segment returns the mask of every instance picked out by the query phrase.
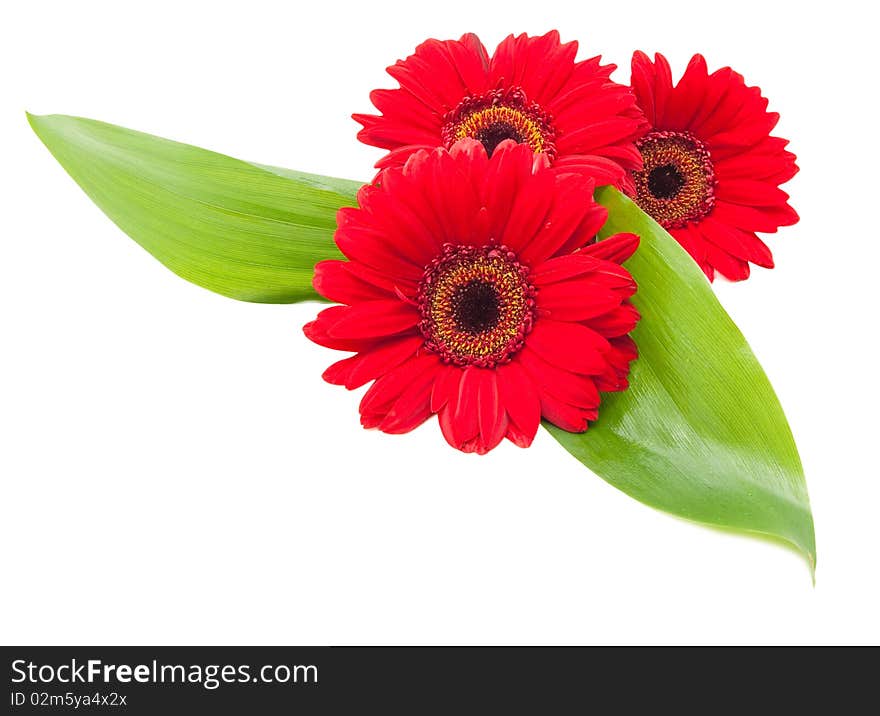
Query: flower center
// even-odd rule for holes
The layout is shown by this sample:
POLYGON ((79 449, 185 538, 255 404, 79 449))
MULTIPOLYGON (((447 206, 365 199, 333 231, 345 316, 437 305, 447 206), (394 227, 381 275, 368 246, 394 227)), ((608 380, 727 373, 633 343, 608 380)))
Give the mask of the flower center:
POLYGON ((647 180, 649 192, 656 198, 661 199, 670 199, 675 197, 683 187, 686 181, 685 177, 680 173, 674 164, 667 164, 656 167, 649 172, 647 180))
POLYGON ((500 319, 500 298, 497 290, 494 285, 481 279, 474 279, 456 288, 452 298, 453 313, 457 324, 460 330, 473 334, 485 332, 495 327, 500 319))
POLYGON ((500 142, 508 139, 529 145, 534 152, 546 152, 553 160, 556 152, 551 116, 535 103, 529 103, 522 88, 515 87, 504 90, 497 89, 476 97, 467 97, 452 111, 447 114, 442 132, 445 145, 448 149, 457 141, 467 137, 481 141, 490 157, 500 142))
POLYGON ((441 254, 428 265, 420 285, 418 297, 421 315, 420 329, 425 338, 425 347, 441 356, 444 361, 460 365, 476 365, 482 367, 492 367, 508 361, 521 348, 534 320, 536 291, 529 281, 529 269, 518 262, 514 253, 504 246, 461 246, 446 244, 441 254))
POLYGON ((687 132, 655 131, 646 135, 637 144, 642 156, 644 167, 642 171, 634 172, 636 191, 636 203, 665 228, 680 228, 692 221, 698 221, 708 214, 714 206, 715 174, 709 151, 704 144, 687 132))

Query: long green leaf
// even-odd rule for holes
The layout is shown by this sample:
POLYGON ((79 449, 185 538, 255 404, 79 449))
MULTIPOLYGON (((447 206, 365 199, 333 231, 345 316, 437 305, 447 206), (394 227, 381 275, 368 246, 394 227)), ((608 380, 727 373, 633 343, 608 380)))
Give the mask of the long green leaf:
MULTIPOLYGON (((794 544, 815 565, 813 525, 801 463, 785 417, 767 378, 738 329, 720 305, 699 269, 672 237, 619 192, 607 188, 598 194, 610 215, 602 235, 624 231, 641 235, 641 246, 627 265, 640 286, 634 301, 643 317, 634 334, 641 355, 632 368, 629 391, 604 395, 599 420, 584 434, 571 434, 549 425, 550 432, 572 455, 611 484, 644 503, 696 521, 773 536, 794 544)), ((29 117, 31 125, 58 160, 112 220, 172 270, 195 283, 233 298, 264 302, 288 302, 317 298, 311 287, 312 268, 318 260, 340 256, 331 239, 338 207, 354 204, 358 183, 238 161, 215 153, 95 121, 62 116, 29 117)))
POLYGON ((341 206, 353 204, 358 183, 251 164, 206 150, 97 121, 61 115, 27 116, 32 128, 67 172, 118 226, 175 273, 192 282, 226 296, 246 301, 280 303, 319 298, 310 284, 316 258, 340 257, 332 241, 336 212, 341 206))
POLYGON ((787 421, 772 387, 738 328, 720 305, 701 271, 674 239, 626 197, 612 189, 602 189, 597 197, 610 212, 601 236, 630 231, 642 237, 639 249, 626 265, 639 284, 634 302, 643 316, 633 335, 641 354, 631 370, 629 391, 604 395, 599 420, 583 434, 572 434, 548 425, 549 431, 572 455, 611 484, 644 503, 696 521, 773 536, 795 545, 815 565, 815 536, 803 470, 787 421))

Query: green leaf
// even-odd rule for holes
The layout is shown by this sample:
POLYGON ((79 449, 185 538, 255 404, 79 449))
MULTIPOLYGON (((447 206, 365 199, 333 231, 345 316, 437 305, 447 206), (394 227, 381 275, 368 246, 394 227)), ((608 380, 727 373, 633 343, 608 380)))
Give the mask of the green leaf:
POLYGON ((572 434, 547 424, 548 430, 573 456, 612 485, 644 503, 694 521, 773 536, 795 545, 815 568, 815 542, 811 512, 801 462, 784 413, 767 378, 738 328, 721 306, 699 268, 673 238, 625 196, 607 187, 596 196, 610 212, 601 236, 630 231, 642 237, 639 249, 626 265, 639 284, 634 302, 643 317, 633 335, 640 353, 631 370, 629 391, 604 395, 599 418, 584 434, 572 434))
POLYGON ((192 146, 92 120, 61 115, 27 116, 32 128, 63 167, 102 210, 133 239, 174 272, 193 283, 229 297, 254 302, 283 303, 320 298, 311 287, 314 264, 320 259, 341 257, 332 240, 337 209, 353 203, 358 183, 256 165, 192 146))
MULTIPOLYGON (((671 237, 627 198, 609 188, 597 194, 610 213, 602 235, 629 231, 641 236, 641 246, 627 265, 640 286, 634 300, 643 317, 634 334, 641 355, 633 365, 629 391, 604 395, 599 418, 584 434, 571 434, 547 424, 548 431, 577 459, 614 486, 648 505, 703 523, 768 535, 795 545, 815 565, 815 537, 803 471, 786 419, 770 384, 739 330, 721 307, 699 268, 671 237)), ((290 302, 319 298, 311 288, 312 267, 319 260, 341 256, 332 240, 337 208, 354 205, 358 183, 243 162, 222 155, 96 121, 63 116, 29 117, 33 129, 74 179, 120 227, 173 271, 198 285, 237 299, 262 302, 290 302)))

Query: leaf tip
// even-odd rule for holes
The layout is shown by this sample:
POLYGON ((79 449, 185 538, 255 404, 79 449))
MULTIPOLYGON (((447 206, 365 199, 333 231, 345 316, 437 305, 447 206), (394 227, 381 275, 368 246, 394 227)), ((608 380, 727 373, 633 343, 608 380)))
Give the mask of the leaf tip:
POLYGON ((40 136, 40 133, 42 121, 47 115, 41 115, 33 114, 25 110, 25 114, 29 125, 36 135, 40 136))

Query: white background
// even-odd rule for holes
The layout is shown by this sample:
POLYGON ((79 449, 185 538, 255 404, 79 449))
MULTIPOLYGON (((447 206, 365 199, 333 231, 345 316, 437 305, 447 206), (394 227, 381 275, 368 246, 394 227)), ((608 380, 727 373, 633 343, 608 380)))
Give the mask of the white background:
POLYGON ((672 3, 513 2, 193 3, 8 3, 0 25, 0 168, 2 224, 0 271, 0 507, 0 640, 4 643, 876 643, 880 641, 878 556, 876 302, 878 138, 873 22, 859 15, 863 3, 836 3, 831 13, 812 3, 672 3), (555 27, 582 44, 581 58, 599 53, 622 66, 616 77, 627 82, 631 50, 665 51, 678 77, 692 51, 703 51, 713 69, 729 63, 766 92, 803 170, 788 187, 803 221, 769 240, 779 266, 742 284, 716 284, 721 300, 746 334, 781 397, 802 453, 816 521, 819 561, 815 588, 803 561, 786 548, 697 526, 642 506, 584 469, 543 432, 528 452, 506 444, 482 460, 447 449, 434 422, 403 438, 360 429, 356 409, 359 396, 321 382, 319 373, 336 357, 306 341, 300 329, 317 307, 248 305, 214 295, 172 275, 107 220, 54 161, 26 124, 24 110, 98 118, 252 160, 349 178, 368 178, 379 151, 357 144, 351 111, 370 111, 369 89, 395 86, 383 69, 428 36, 447 38, 476 30, 491 48, 509 31, 539 33, 555 27))

